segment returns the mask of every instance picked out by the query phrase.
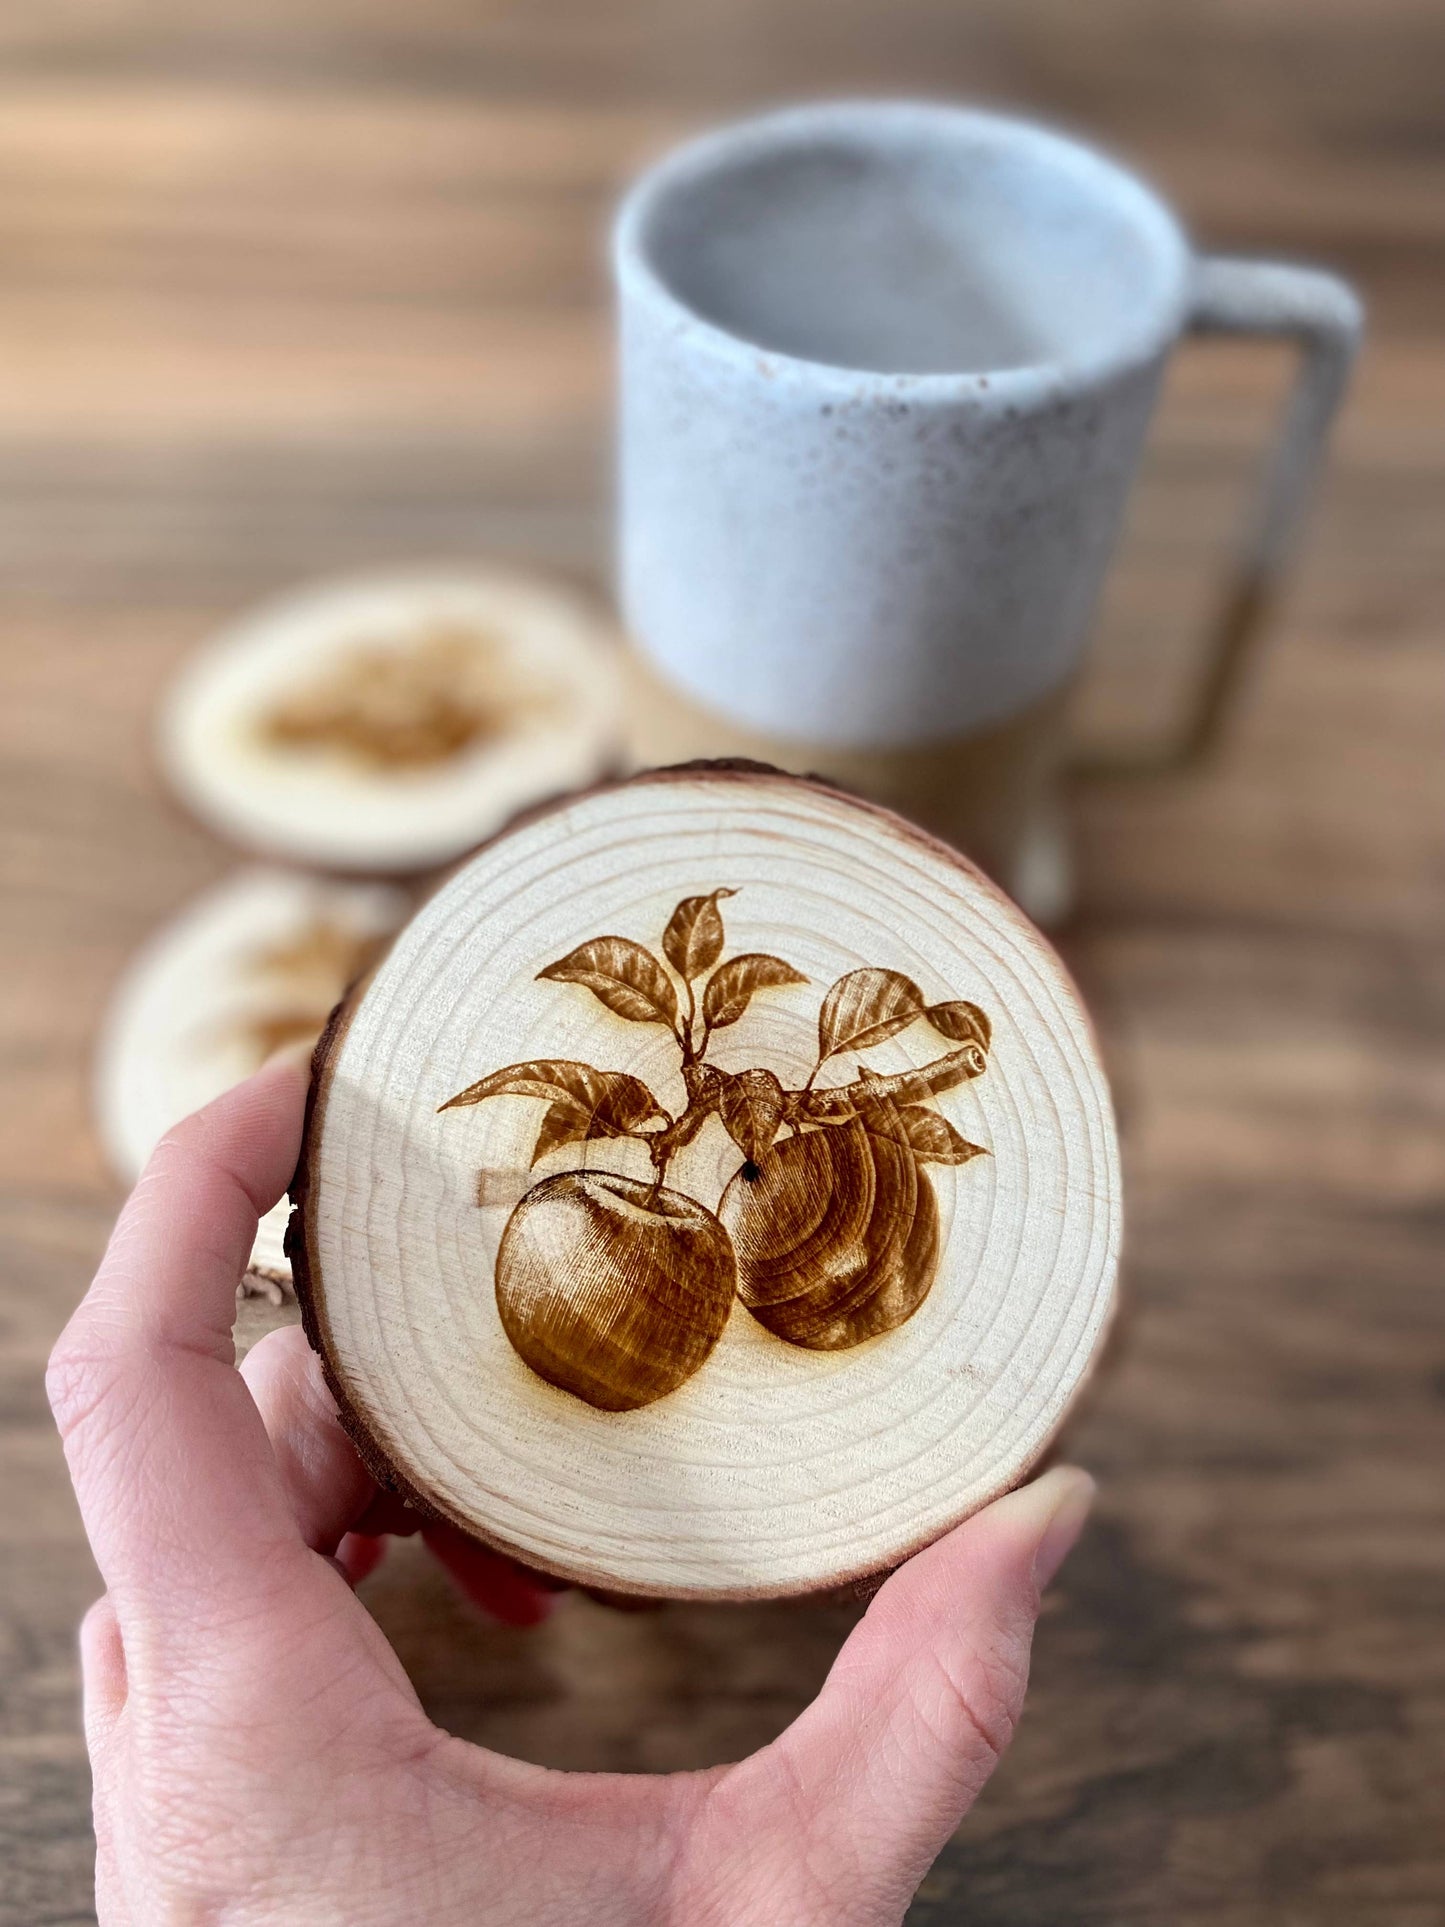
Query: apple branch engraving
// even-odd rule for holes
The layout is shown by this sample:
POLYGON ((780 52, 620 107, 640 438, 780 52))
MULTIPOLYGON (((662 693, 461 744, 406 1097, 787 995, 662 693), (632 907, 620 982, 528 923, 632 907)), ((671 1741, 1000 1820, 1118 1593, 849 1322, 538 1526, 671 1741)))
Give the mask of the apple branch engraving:
POLYGON ((586 989, 618 1019, 667 1027, 677 1044, 686 1103, 674 1114, 637 1076, 568 1059, 530 1060, 491 1072, 438 1107, 467 1108, 501 1095, 544 1102, 531 1164, 563 1146, 605 1138, 638 1140, 648 1148, 651 1182, 600 1170, 570 1169, 533 1184, 511 1213, 498 1254, 495 1289, 503 1326, 520 1357, 543 1379, 603 1410, 633 1410, 673 1391, 699 1368, 723 1331, 734 1297, 775 1337, 808 1350, 841 1350, 898 1327, 916 1312, 933 1283, 939 1256, 938 1216, 928 1164, 961 1165, 987 1152, 965 1139, 932 1103, 987 1070, 993 1030, 982 1008, 963 1000, 929 1002, 914 980, 895 970, 870 966, 849 971, 828 988, 818 1016, 818 1057, 804 1085, 790 1090, 766 1065, 732 1072, 706 1061, 714 1035, 740 1021, 757 995, 806 984, 805 976, 776 955, 748 951, 726 960, 722 902, 738 893, 723 887, 679 902, 663 931, 659 955, 629 937, 593 937, 538 973, 538 979, 586 989), (743 1159, 714 1212, 665 1182, 673 1159, 716 1116, 743 1159), (924 1066, 883 1076, 860 1064, 846 1083, 818 1087, 818 1074, 837 1058, 870 1050, 921 1021, 953 1047, 924 1066))

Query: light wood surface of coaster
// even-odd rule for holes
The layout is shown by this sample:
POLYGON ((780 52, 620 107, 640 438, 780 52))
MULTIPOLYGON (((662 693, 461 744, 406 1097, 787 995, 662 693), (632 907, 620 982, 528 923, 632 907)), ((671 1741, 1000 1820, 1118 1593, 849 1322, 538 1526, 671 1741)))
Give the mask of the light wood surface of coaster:
POLYGON ((418 914, 322 1039, 290 1237, 303 1313, 352 1432, 378 1473, 422 1504, 532 1565, 589 1586, 667 1598, 778 1596, 833 1588, 886 1570, 1025 1476, 1052 1440, 1095 1360, 1112 1311, 1120 1228, 1119 1167, 1110 1100, 1086 1017, 1060 961, 1019 911, 962 858, 896 817, 831 789, 750 765, 681 766, 587 792, 526 819, 473 858, 418 914))

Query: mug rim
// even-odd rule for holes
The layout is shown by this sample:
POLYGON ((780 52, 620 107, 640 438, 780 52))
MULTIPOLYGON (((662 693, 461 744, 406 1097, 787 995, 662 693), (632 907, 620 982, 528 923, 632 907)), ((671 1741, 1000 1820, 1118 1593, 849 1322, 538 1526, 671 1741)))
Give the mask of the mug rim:
POLYGON ((621 199, 613 225, 613 266, 620 293, 645 304, 724 361, 756 369, 761 356, 771 374, 787 373, 820 389, 858 394, 860 383, 926 400, 955 401, 968 394, 984 404, 998 397, 1014 402, 1099 386, 1158 357, 1181 332, 1194 254, 1178 216, 1148 183, 1103 149, 1031 118, 943 101, 864 98, 803 103, 720 125, 675 146, 641 173, 621 199), (734 333, 683 299, 655 265, 647 236, 648 224, 667 199, 738 164, 784 152, 816 134, 847 136, 885 150, 900 137, 928 130, 974 134, 1033 154, 1078 180, 1128 215, 1159 266, 1162 294, 1104 346, 1072 356, 999 367, 921 372, 899 372, 841 365, 800 356, 734 333))

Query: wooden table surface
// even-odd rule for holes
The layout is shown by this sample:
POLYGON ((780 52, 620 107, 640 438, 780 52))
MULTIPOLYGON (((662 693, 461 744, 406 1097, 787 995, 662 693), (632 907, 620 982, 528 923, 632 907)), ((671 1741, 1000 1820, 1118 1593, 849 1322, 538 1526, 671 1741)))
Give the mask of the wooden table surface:
MULTIPOLYGON (((147 761, 147 717, 176 661, 218 620, 300 577, 391 560, 496 552, 606 579, 610 335, 599 231, 609 199, 636 162, 695 123, 759 100, 836 89, 965 93, 1085 125, 1153 173, 1210 243, 1323 258, 1356 277, 1370 300, 1373 334, 1283 626, 1224 762, 1187 782, 1091 787, 1079 801, 1086 906, 1065 947, 1098 1013, 1122 1108, 1129 1194, 1126 1343, 1071 1443, 1103 1483, 1098 1521, 1047 1608, 1028 1717, 1010 1758, 918 1897, 917 1922, 1426 1927, 1445 1916, 1438 1796, 1445 1689, 1440 1258, 1444 1220, 1445 542, 1445 14, 1427 0, 970 0, 410 0, 253 0, 243 9, 176 0, 9 0, 0 22, 0 827, 3 841, 0 1398, 0 1919, 24 1926, 90 1920, 87 1796, 72 1625, 97 1588, 40 1390, 42 1361, 100 1251, 117 1200, 89 1121, 89 1053, 109 986, 148 929, 233 860, 167 803, 147 761)), ((484 1628, 408 1550, 371 1582, 370 1601, 443 1724, 534 1760, 655 1770, 731 1758, 777 1731, 813 1691, 850 1620, 843 1608, 680 1609, 623 1617, 574 1597, 536 1637, 484 1628)), ((1269 351, 1208 349, 1181 361, 1105 619, 1089 707, 1096 727, 1165 713, 1284 371, 1269 351)))

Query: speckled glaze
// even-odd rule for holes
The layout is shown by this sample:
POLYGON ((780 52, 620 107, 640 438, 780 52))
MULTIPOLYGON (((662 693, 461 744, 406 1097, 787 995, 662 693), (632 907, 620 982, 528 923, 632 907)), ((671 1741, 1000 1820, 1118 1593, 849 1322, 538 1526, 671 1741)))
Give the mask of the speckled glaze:
MULTIPOLYGON (((1073 669, 1100 588, 1169 348, 1181 332, 1193 260, 1173 215, 1133 177, 1090 150, 1027 123, 941 105, 841 103, 779 112, 684 146, 642 179, 622 207, 614 240, 621 332, 621 591, 627 621, 643 650, 677 688, 735 722, 848 746, 885 747, 954 737, 1000 723, 1059 686, 1073 669), (919 229, 983 322, 956 332, 908 324, 909 287, 895 285, 879 337, 900 336, 904 352, 887 371, 839 365, 856 348, 845 315, 794 314, 813 221, 867 256, 909 264, 896 232, 909 225, 916 189, 919 229), (985 311, 1015 263, 1014 311, 1001 335, 985 311), (758 221, 774 223, 771 261, 749 252, 758 221), (940 370, 934 363, 973 345, 982 366, 940 370), (811 331, 829 337, 818 360, 797 352, 811 331), (783 281, 752 296, 746 276, 783 281)), ((860 283, 834 307, 868 305, 860 283)))

